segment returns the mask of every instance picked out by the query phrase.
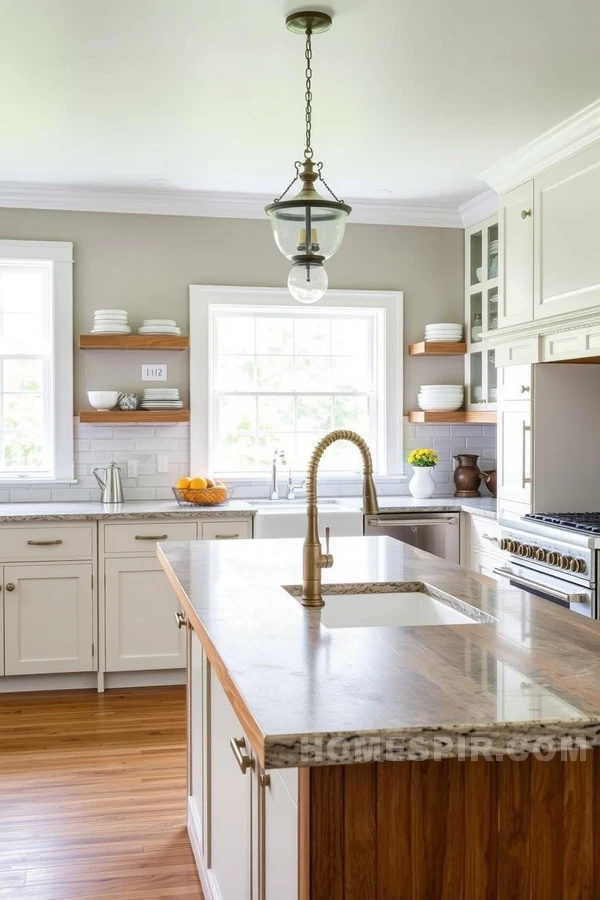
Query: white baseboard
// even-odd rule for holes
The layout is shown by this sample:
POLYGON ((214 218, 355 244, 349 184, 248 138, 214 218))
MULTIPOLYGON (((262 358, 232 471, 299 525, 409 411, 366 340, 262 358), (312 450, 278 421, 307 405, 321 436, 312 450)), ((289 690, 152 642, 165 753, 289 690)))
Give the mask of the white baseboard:
POLYGON ((170 670, 136 671, 112 673, 105 673, 105 685, 106 689, 128 687, 143 687, 180 684, 185 684, 186 680, 186 669, 174 669, 170 670))
MULTIPOLYGON (((67 690, 98 689, 98 673, 72 673, 19 676, 8 676, 0 677, 0 693, 67 690)), ((139 671, 131 672, 105 673, 105 688, 144 687, 178 684, 185 684, 186 672, 182 669, 171 670, 139 671)))
POLYGON ((188 816, 187 823, 188 833, 192 849, 196 862, 203 892, 206 900, 222 900, 220 892, 211 871, 206 868, 201 849, 201 842, 202 826, 199 813, 192 797, 188 797, 188 816))

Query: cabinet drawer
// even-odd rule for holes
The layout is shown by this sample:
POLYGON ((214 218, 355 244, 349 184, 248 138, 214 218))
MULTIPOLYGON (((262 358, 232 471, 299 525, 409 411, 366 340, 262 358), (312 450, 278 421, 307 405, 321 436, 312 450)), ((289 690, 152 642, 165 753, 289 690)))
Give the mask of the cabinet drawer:
POLYGON ((498 544, 500 536, 500 528, 496 520, 487 518, 481 518, 471 515, 471 547, 472 551, 480 551, 486 553, 494 552, 498 551, 498 544))
POLYGON ((0 558, 3 562, 36 560, 41 561, 75 559, 92 559, 94 552, 94 523, 77 526, 68 526, 63 523, 32 525, 26 523, 3 527, 0 531, 0 558))
POLYGON ((495 362, 497 368, 516 366, 521 366, 527 364, 533 364, 539 362, 540 358, 540 352, 539 345, 541 340, 537 337, 513 341, 509 343, 500 344, 496 347, 495 362))
POLYGON ((473 553, 473 571, 480 575, 497 582, 501 582, 501 576, 495 574, 494 570, 501 567, 504 562, 501 557, 478 552, 473 553))
POLYGON ((250 525, 245 519, 238 519, 236 520, 222 520, 206 521, 201 523, 201 536, 203 540, 242 539, 250 537, 250 525))
POLYGON ((156 543, 160 541, 188 541, 197 539, 197 522, 181 522, 154 520, 149 522, 146 521, 108 524, 104 525, 104 551, 108 554, 120 554, 132 552, 154 554, 156 543))
POLYGON ((533 366, 529 365, 513 366, 505 366, 499 370, 498 387, 498 396, 501 401, 508 400, 532 400, 532 380, 533 366))

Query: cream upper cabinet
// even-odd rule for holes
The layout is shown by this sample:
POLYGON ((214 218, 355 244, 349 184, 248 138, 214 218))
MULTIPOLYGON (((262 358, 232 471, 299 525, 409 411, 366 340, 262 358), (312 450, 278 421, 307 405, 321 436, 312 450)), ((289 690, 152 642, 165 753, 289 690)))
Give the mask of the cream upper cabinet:
POLYGON ((93 671, 96 667, 94 649, 94 608, 91 564, 44 564, 6 565, 3 569, 5 649, 5 675, 19 675, 93 671))
POLYGON ((535 178, 535 202, 536 216, 535 239, 535 294, 534 317, 540 319, 561 314, 567 314, 600 306, 600 254, 598 250, 598 222, 600 214, 600 145, 596 145, 544 171, 535 178))
POLYGON ((157 557, 143 557, 105 558, 105 616, 106 638, 106 671, 146 670, 183 668, 185 664, 185 631, 177 627, 174 614, 180 609, 178 600, 157 557))
POLYGON ((501 252, 501 263, 499 269, 499 327, 504 328, 528 322, 533 319, 534 265, 534 194, 533 181, 529 181, 500 197, 499 226, 499 233, 501 252))

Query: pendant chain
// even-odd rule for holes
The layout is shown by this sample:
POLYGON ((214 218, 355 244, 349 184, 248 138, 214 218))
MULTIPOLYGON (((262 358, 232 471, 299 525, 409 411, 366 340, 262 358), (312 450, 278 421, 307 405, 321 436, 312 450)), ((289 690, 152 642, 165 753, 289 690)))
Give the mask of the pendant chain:
POLYGON ((312 159, 313 155, 313 150, 311 144, 312 112, 312 92, 311 87, 313 71, 311 66, 312 58, 312 53, 311 30, 307 28, 306 35, 306 46, 305 51, 306 67, 305 71, 306 83, 305 99, 306 103, 305 115, 306 135, 306 146, 304 152, 304 156, 306 160, 312 159))

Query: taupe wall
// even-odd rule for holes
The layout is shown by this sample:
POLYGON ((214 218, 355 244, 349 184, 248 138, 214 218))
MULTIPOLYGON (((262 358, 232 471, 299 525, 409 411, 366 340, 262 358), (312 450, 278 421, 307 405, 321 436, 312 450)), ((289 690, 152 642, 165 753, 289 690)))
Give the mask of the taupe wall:
MULTIPOLYGON (((188 287, 191 283, 284 287, 290 266, 275 248, 267 221, 30 210, 0 209, 0 239, 62 240, 74 242, 75 334, 90 331, 94 308, 127 308, 133 325, 138 325, 145 316, 177 318, 186 333, 188 324, 188 287)), ((327 265, 330 288, 404 290, 405 303, 405 343, 422 339, 425 323, 439 321, 462 321, 463 255, 463 231, 458 229, 349 225, 342 248, 327 265)), ((87 389, 141 390, 140 367, 141 362, 168 362, 170 384, 181 386, 187 398, 187 354, 110 353, 75 350, 75 409, 86 408, 87 389)), ((437 360, 409 359, 405 368, 405 409, 415 408, 418 384, 463 380, 462 359, 447 358, 437 360)))

